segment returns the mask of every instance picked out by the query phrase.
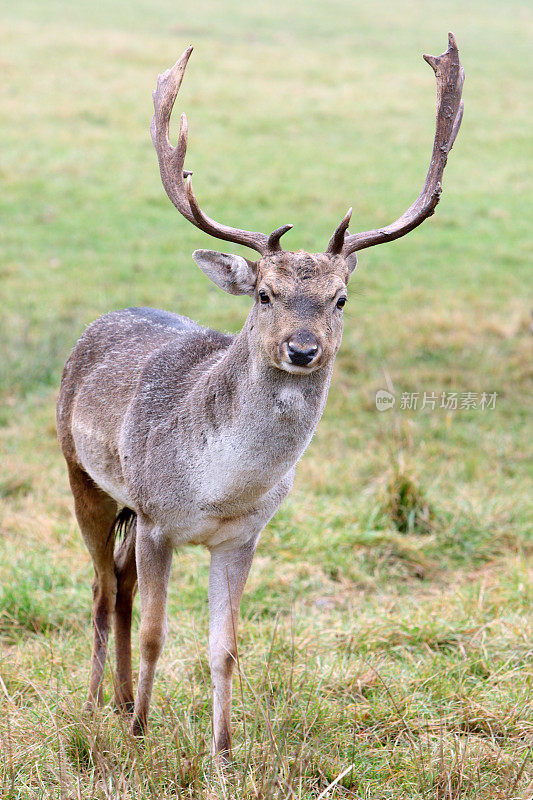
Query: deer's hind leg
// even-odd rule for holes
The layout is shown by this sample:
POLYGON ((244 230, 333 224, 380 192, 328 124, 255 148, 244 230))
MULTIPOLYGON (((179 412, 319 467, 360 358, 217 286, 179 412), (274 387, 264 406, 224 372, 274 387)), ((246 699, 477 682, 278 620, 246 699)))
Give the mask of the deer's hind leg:
POLYGON ((95 704, 102 705, 103 700, 102 687, 103 674, 107 652, 110 622, 115 606, 117 587, 113 556, 114 540, 112 529, 117 512, 117 504, 111 497, 97 487, 85 471, 75 465, 69 464, 69 478, 74 500, 76 516, 86 545, 92 558, 94 568, 92 617, 93 625, 93 645, 87 706, 90 710, 95 704))
POLYGON ((124 538, 114 556, 115 572, 117 579, 117 591, 114 618, 114 623, 116 658, 115 693, 115 705, 117 709, 129 712, 133 710, 134 700, 131 661, 131 630, 133 601, 137 590, 136 545, 136 519, 131 521, 124 538))

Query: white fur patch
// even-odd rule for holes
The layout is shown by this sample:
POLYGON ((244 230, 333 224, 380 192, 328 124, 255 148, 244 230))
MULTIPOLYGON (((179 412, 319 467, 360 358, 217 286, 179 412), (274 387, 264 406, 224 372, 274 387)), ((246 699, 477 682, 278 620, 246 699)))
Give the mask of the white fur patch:
POLYGON ((283 387, 276 397, 275 404, 276 411, 282 416, 300 416, 305 410, 306 403, 302 393, 299 389, 288 387, 283 387))

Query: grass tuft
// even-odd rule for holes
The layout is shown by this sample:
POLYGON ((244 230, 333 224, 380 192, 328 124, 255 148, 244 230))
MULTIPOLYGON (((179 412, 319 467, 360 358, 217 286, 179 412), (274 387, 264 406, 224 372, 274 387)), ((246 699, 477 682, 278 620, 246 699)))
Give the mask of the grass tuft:
POLYGON ((403 458, 400 457, 391 471, 384 488, 384 497, 382 501, 382 507, 392 524, 400 533, 413 534, 428 534, 433 530, 435 515, 419 482, 406 468, 403 458))

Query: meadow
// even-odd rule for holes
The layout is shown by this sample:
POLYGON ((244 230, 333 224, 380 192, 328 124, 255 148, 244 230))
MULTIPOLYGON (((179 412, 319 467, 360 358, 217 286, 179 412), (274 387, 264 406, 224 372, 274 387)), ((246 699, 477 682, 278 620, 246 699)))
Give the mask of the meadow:
MULTIPOLYGON (((151 800, 175 797, 201 799, 527 800, 533 796, 531 582, 532 528, 531 433, 531 113, 527 103, 532 14, 526 0, 449 2, 336 0, 321 2, 114 0, 101 4, 55 0, 1 1, 0 194, 0 796, 10 800, 31 798, 151 800), (234 767, 224 770, 209 759, 210 695, 207 656, 207 552, 191 546, 175 554, 170 590, 168 639, 158 667, 149 736, 143 747, 130 739, 126 724, 108 705, 91 720, 82 713, 89 671, 92 567, 77 528, 63 460, 56 439, 54 409, 63 362, 86 325, 108 310, 144 304, 183 313, 206 325, 237 332, 246 315, 250 299, 225 295, 203 276, 190 258, 194 248, 225 248, 183 221, 164 194, 148 129, 156 79, 191 43, 196 45, 177 104, 189 117, 188 163, 200 203, 215 219, 257 231, 293 222, 283 246, 321 252, 349 205, 354 205, 353 231, 389 223, 407 208, 423 183, 434 132, 435 80, 421 53, 443 53, 448 29, 455 33, 466 73, 464 121, 445 173, 443 198, 435 216, 403 240, 361 252, 345 312, 345 332, 324 417, 298 468, 294 490, 263 535, 243 600, 238 673, 234 693, 234 767), (382 388, 395 394, 395 408, 379 413, 374 396, 382 388), (458 393, 458 409, 441 408, 441 394, 458 393), (467 392, 476 394, 476 408, 459 407, 467 392), (492 407, 480 408, 482 392, 493 396, 492 407), (439 399, 422 409, 424 392, 439 399), (402 407, 417 394, 418 408, 402 407)), ((112 674, 108 668, 105 699, 111 699, 112 674)))

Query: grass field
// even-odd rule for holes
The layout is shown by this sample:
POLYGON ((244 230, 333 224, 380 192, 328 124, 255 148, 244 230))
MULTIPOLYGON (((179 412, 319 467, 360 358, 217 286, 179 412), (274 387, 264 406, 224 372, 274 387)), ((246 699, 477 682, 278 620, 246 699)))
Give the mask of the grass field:
POLYGON ((1 62, 0 416, 0 796, 4 798, 300 798, 525 800, 532 797, 531 495, 531 265, 531 118, 528 107, 531 13, 525 0, 450 2, 271 2, 135 0, 93 4, 46 0, 1 2, 1 62), (215 219, 260 231, 293 222, 284 246, 320 252, 350 203, 354 205, 354 231, 389 223, 409 205, 424 180, 434 128, 434 76, 420 54, 443 52, 448 29, 455 32, 466 72, 465 119, 445 174, 443 199, 435 217, 403 240, 363 252, 351 285, 344 338, 324 419, 298 469, 294 491, 263 535, 243 602, 239 670, 234 690, 235 767, 223 775, 209 760, 210 697, 207 661, 207 552, 190 548, 176 554, 171 582, 168 637, 155 682, 151 732, 143 749, 130 740, 123 721, 107 707, 91 721, 82 715, 90 655, 90 563, 79 534, 55 433, 54 407, 62 365, 85 325, 109 309, 147 304, 178 311, 216 328, 239 330, 250 300, 225 296, 198 271, 189 254, 196 248, 220 246, 181 219, 164 195, 148 130, 155 79, 191 42, 196 46, 179 99, 190 123, 189 163, 200 202, 215 219), (420 409, 423 393, 497 393, 494 409, 420 409), (396 392, 395 410, 378 413, 374 394, 381 388, 396 392), (417 410, 401 408, 402 393, 420 393, 417 410))

